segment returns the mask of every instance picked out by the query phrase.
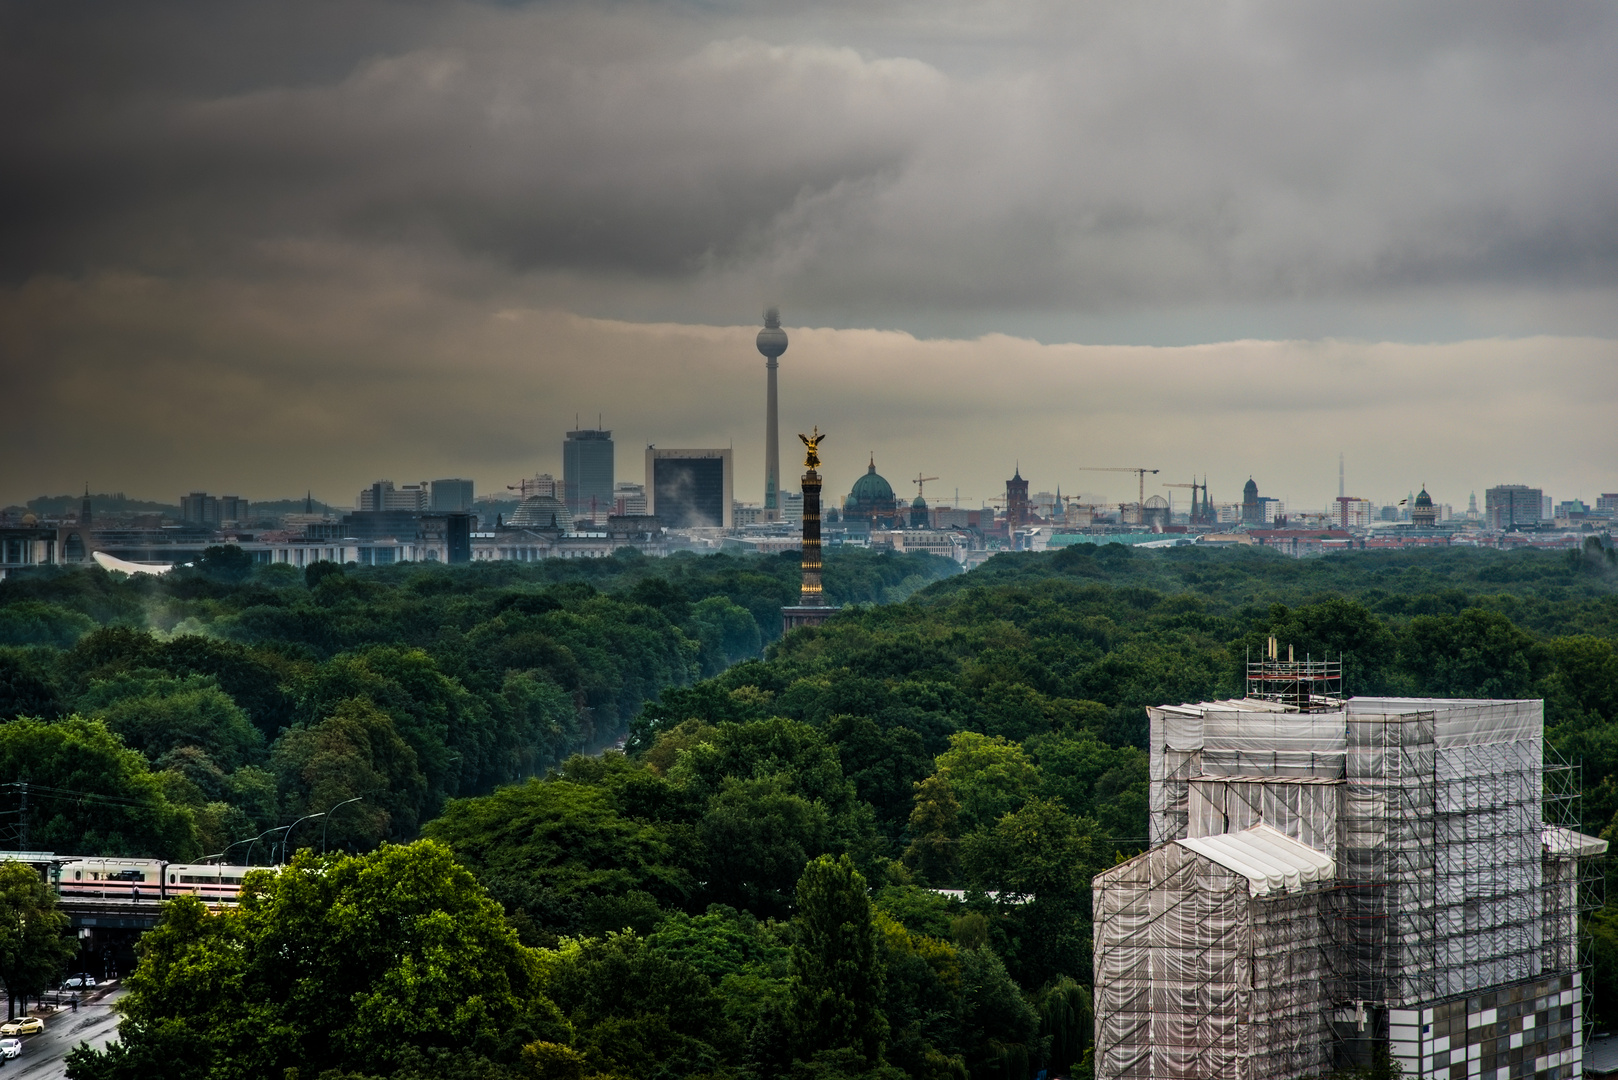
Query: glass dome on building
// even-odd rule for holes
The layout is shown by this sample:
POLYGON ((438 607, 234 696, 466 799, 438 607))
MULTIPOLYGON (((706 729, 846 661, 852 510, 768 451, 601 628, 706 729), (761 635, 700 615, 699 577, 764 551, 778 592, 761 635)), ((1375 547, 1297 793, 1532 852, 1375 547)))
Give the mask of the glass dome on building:
POLYGON ((572 518, 565 505, 554 496, 536 495, 525 499, 507 522, 511 526, 525 528, 557 530, 570 533, 573 523, 572 518))

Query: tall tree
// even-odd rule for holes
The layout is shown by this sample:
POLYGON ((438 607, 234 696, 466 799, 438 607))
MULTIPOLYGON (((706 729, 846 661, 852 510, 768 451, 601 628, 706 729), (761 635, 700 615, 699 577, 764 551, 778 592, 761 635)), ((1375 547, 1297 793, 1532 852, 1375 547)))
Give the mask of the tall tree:
POLYGON ((568 1040, 567 1025, 540 991, 538 959, 520 944, 495 904, 441 844, 425 841, 359 856, 322 858, 303 850, 282 872, 249 874, 238 908, 212 912, 190 897, 169 904, 164 922, 144 938, 141 963, 129 980, 120 1042, 99 1053, 84 1046, 69 1056, 69 1075, 78 1080, 120 1080, 160 1069, 172 1080, 222 1076, 284 1076, 309 1068, 375 1075, 486 1075, 488 1062, 516 1062, 524 1042, 568 1040))
POLYGON ((880 1008, 883 974, 873 913, 865 881, 847 854, 835 858, 823 855, 807 865, 797 887, 796 942, 793 947, 791 1001, 792 1014, 803 1058, 808 1059, 821 1052, 853 1049, 868 1067, 880 1060, 889 1025, 880 1008))
POLYGON ((16 862, 0 863, 0 974, 10 998, 9 1016, 15 1016, 18 1002, 37 995, 58 983, 67 963, 77 954, 73 938, 65 936, 69 919, 57 909, 55 896, 39 874, 29 865, 16 862))

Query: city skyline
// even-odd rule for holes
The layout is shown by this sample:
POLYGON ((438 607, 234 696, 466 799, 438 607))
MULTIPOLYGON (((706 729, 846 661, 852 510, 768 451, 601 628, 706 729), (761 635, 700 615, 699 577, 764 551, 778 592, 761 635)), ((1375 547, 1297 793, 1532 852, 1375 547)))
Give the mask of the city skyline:
MULTIPOLYGON (((1152 481, 1176 484, 1207 473, 1214 502, 1237 502, 1250 474, 1265 494, 1310 511, 1332 504, 1337 490, 1337 454, 1345 455, 1347 492, 1384 504, 1426 484, 1436 501, 1463 509, 1468 495, 1505 482, 1535 485, 1556 499, 1594 499, 1618 482, 1606 465, 1618 450, 1605 399, 1568 394, 1542 430, 1523 431, 1516 420, 1522 401, 1555 397, 1556 383, 1576 387, 1606 376, 1603 343, 1586 343, 1558 361, 1547 357, 1544 342, 1457 343, 1443 348, 1394 344, 1250 342, 1184 347, 1052 346, 1004 337, 983 342, 927 341, 894 332, 795 327, 784 314, 800 365, 782 368, 782 424, 789 429, 831 419, 849 432, 841 448, 828 447, 826 490, 846 492, 874 450, 879 470, 903 494, 918 469, 943 478, 930 487, 929 501, 976 505, 1003 495, 1005 479, 1020 462, 1034 489, 1092 494, 1108 502, 1134 501, 1137 483, 1126 474, 1104 480, 1078 466, 1139 464, 1163 470, 1152 481), (977 366, 979 347, 1007 353, 1030 380, 1023 389, 964 401, 952 375, 977 366), (934 383, 898 417, 897 405, 919 393, 910 371, 931 371, 934 383), (974 429, 970 446, 932 436, 946 425, 974 429), (1471 409, 1461 423, 1437 426, 1431 417, 1471 409), (1196 422, 1196 412, 1217 403, 1221 421, 1196 422), (1371 411, 1352 428, 1335 417, 1356 409, 1371 411), (1162 405, 1140 400, 1139 385, 1152 385, 1162 405), (1438 363, 1423 367, 1410 358, 1431 349, 1438 363), (822 375, 811 382, 800 369, 813 361, 822 375), (1228 386, 1232 371, 1252 380, 1228 386)), ((631 360, 660 328, 509 312, 505 321, 573 325, 572 350, 591 349, 591 362, 567 374, 580 384, 550 423, 538 423, 519 395, 504 403, 510 424, 461 413, 468 428, 457 434, 446 408, 439 439, 425 415, 399 417, 411 430, 390 447, 376 428, 342 447, 338 463, 312 448, 301 466, 299 442, 247 460, 174 460, 130 468, 170 444, 126 430, 126 452, 103 462, 83 457, 0 476, 0 503, 79 490, 88 471, 93 487, 165 501, 186 490, 241 490, 250 498, 283 498, 305 489, 338 506, 376 479, 468 475, 485 494, 536 472, 563 473, 563 444, 594 380, 619 385, 615 410, 597 410, 634 461, 645 444, 733 446, 738 458, 737 499, 762 503, 764 423, 757 405, 757 324, 684 329, 668 350, 676 374, 646 393, 659 407, 627 412, 636 376, 631 360), (505 461, 476 452, 492 445, 505 461)), ((1184 502, 1174 488, 1154 492, 1184 502)))
MULTIPOLYGON (((1080 489, 1078 466, 1150 466, 1172 483, 1208 475, 1215 500, 1233 501, 1248 476, 1294 506, 1325 507, 1336 494, 1336 454, 1347 454, 1349 494, 1394 500, 1419 483, 1453 506, 1494 483, 1524 483, 1588 501, 1615 484, 1604 464, 1618 458, 1618 168, 1618 12, 1578 3, 1527 13, 1512 5, 1438 3, 1417 11, 1274 3, 1178 10, 1099 4, 664 5, 627 8, 463 3, 399 13, 366 0, 285 4, 271 22, 253 5, 175 3, 154 19, 148 5, 0 10, 0 70, 19 108, 0 147, 8 199, 0 200, 0 365, 13 406, 0 439, 0 503, 97 486, 165 498, 196 488, 278 496, 311 488, 331 502, 380 477, 470 475, 487 489, 560 466, 560 439, 574 414, 604 414, 623 445, 734 447, 740 499, 764 500, 757 316, 778 305, 793 345, 779 373, 781 425, 829 428, 826 490, 846 490, 871 453, 901 494, 919 471, 979 501, 996 497, 1018 461, 1036 488, 1080 489)), ((1125 502, 1133 485, 1090 481, 1084 490, 1125 502)))

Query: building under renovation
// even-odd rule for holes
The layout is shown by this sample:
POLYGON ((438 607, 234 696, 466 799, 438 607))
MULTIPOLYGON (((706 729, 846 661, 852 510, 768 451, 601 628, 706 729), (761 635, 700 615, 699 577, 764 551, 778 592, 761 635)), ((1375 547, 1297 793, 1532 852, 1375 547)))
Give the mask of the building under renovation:
POLYGON ((1407 1078, 1560 1078, 1582 1076, 1582 993, 1578 914, 1598 878, 1580 867, 1608 846, 1571 828, 1578 774, 1563 764, 1545 764, 1542 701, 1341 698, 1340 663, 1281 660, 1272 640, 1267 658, 1250 666, 1246 699, 1150 709, 1151 849, 1094 878, 1096 1069, 1097 1078, 1303 1078, 1392 1056, 1407 1078))

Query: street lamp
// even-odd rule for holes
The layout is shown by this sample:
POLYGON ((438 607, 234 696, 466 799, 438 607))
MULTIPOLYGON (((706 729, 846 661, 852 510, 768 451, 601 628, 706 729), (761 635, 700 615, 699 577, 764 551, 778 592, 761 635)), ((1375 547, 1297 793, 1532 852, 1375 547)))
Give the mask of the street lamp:
POLYGON ((279 827, 272 827, 251 840, 246 859, 246 865, 251 866, 252 862, 253 847, 260 840, 281 828, 279 827))
POLYGON ((211 860, 221 858, 233 847, 246 843, 251 843, 257 838, 249 838, 231 844, 225 849, 220 852, 213 855, 204 856, 201 861, 205 863, 211 860))
POLYGON ((325 854, 327 850, 326 838, 330 817, 338 809, 352 803, 363 801, 363 797, 356 797, 337 804, 329 809, 326 813, 326 819, 322 825, 322 854, 325 854))
MULTIPOLYGON (((326 816, 324 812, 301 817, 285 828, 284 834, 280 843, 282 850, 281 855, 283 862, 286 857, 288 844, 292 830, 304 821, 326 816)), ((274 858, 272 845, 272 862, 274 858)))

